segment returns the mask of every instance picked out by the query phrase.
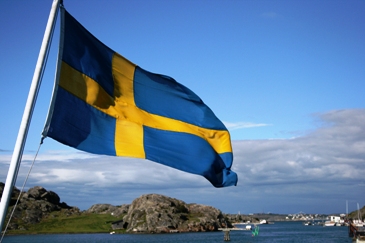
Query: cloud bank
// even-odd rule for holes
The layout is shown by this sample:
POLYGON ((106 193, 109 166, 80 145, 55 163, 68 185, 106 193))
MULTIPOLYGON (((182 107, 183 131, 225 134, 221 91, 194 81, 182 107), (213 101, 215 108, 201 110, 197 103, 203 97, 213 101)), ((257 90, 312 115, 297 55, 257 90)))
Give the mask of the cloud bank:
MULTIPOLYGON (((144 193, 159 193, 180 199, 190 203, 195 202, 214 206, 227 213, 273 212, 278 213, 295 213, 301 211, 309 213, 324 213, 345 212, 345 201, 349 200, 349 210, 355 210, 357 201, 361 205, 365 204, 365 124, 365 109, 349 109, 332 111, 313 115, 318 126, 305 136, 289 139, 273 140, 247 140, 233 141, 234 161, 232 169, 238 174, 238 186, 216 189, 203 177, 186 173, 152 162, 144 160, 94 155, 76 151, 49 151, 38 156, 26 188, 40 185, 59 194, 63 202, 85 209, 96 203, 110 203, 116 205, 127 203, 144 193)), ((17 186, 22 184, 32 159, 31 155, 25 154, 19 174, 17 186)), ((0 153, 0 181, 5 182, 10 156, 0 153)))
POLYGON ((260 123, 241 122, 239 122, 233 123, 229 122, 223 122, 227 129, 231 131, 239 129, 247 128, 260 127, 266 126, 270 126, 270 124, 260 123))

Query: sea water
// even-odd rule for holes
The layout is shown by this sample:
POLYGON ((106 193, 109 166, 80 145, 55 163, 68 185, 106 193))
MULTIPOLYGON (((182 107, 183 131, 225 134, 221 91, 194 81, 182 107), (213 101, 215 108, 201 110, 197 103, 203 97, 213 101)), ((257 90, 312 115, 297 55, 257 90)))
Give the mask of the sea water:
MULTIPOLYGON (((111 234, 107 233, 93 234, 61 234, 39 235, 29 235, 5 236, 2 243, 17 243, 21 242, 32 243, 95 243, 114 243, 118 242, 141 243, 185 243, 194 242, 205 243, 224 242, 224 233, 220 231, 216 232, 186 233, 154 234, 111 234)), ((249 243, 253 242, 268 243, 290 242, 301 243, 314 243, 318 242, 325 243, 351 243, 352 239, 348 235, 348 227, 340 227, 306 226, 301 222, 275 222, 274 224, 264 225, 259 225, 259 234, 253 237, 251 231, 245 230, 230 231, 230 242, 245 242, 249 243)))

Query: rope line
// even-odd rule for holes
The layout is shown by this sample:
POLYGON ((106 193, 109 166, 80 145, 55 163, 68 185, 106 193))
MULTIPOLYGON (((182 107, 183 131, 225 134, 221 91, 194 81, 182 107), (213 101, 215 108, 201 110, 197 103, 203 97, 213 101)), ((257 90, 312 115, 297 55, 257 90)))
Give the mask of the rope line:
POLYGON ((43 139, 42 139, 39 145, 36 153, 29 170, 27 175, 25 179, 16 202, 11 213, 6 226, 3 232, 1 237, 0 242, 1 243, 4 237, 9 225, 16 208, 21 197, 24 189, 26 185, 28 179, 34 164, 39 152, 40 148, 43 143, 43 139))

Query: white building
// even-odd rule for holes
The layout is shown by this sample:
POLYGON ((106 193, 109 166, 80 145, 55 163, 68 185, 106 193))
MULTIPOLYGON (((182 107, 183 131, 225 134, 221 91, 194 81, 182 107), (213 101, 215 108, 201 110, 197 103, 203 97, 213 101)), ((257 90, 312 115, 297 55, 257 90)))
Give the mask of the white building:
POLYGON ((340 216, 330 216, 330 221, 337 223, 339 223, 341 219, 340 216))

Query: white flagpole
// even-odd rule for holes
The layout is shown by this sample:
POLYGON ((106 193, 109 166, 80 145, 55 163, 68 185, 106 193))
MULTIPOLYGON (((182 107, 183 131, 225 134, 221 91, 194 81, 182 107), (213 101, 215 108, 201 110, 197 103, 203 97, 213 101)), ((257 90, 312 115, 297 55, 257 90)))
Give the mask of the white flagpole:
POLYGON ((4 188, 0 204, 0 231, 2 230, 6 216, 8 206, 19 169, 25 144, 26 139, 30 124, 31 119, 35 105, 41 81, 42 71, 43 71, 46 60, 47 53, 50 46, 51 40, 50 38, 55 26, 56 20, 57 15, 61 0, 53 0, 53 2, 49 17, 44 35, 40 51, 37 62, 28 96, 21 123, 18 134, 17 140, 14 149, 13 154, 4 188))

